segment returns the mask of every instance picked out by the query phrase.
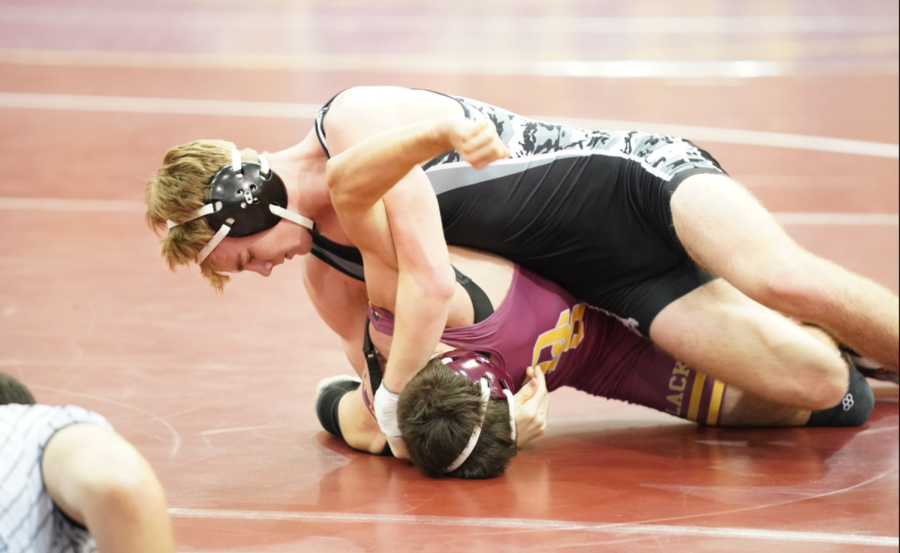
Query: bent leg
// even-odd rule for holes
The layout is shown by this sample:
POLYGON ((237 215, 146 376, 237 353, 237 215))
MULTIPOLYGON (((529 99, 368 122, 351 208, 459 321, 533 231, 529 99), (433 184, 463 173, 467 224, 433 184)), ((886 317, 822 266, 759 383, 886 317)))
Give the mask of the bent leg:
POLYGON ((701 265, 728 281, 747 296, 775 310, 821 326, 843 343, 895 371, 900 363, 900 301, 891 291, 863 277, 808 252, 791 239, 774 219, 747 190, 726 176, 703 174, 687 178, 674 192, 671 202, 672 217, 677 236, 691 257, 701 265))
POLYGON ((825 427, 856 427, 864 425, 873 411, 875 399, 873 391, 864 376, 854 368, 850 368, 849 390, 842 402, 831 408, 814 412, 807 410, 770 402, 745 393, 735 388, 729 388, 723 402, 721 414, 717 426, 730 427, 769 427, 792 426, 825 427))
POLYGON ((807 425, 812 412, 809 410, 771 402, 746 393, 736 388, 730 387, 725 398, 718 426, 723 427, 797 427, 807 425))
POLYGON ((777 403, 813 411, 831 408, 843 399, 848 384, 848 365, 835 347, 824 342, 799 325, 751 300, 725 281, 718 279, 698 288, 664 308, 651 324, 650 337, 660 347, 677 359, 714 379, 720 380, 749 394, 777 403))

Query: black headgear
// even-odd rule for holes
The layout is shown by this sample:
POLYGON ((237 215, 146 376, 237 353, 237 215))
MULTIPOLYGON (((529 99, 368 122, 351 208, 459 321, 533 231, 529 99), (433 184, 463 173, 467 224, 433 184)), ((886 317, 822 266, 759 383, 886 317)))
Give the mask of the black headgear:
POLYGON ((167 222, 169 229, 204 216, 212 229, 217 229, 216 235, 198 255, 198 263, 202 262, 226 236, 240 238, 256 234, 272 228, 283 218, 310 229, 314 227, 313 221, 287 210, 287 191, 282 179, 271 170, 264 154, 259 155, 260 163, 242 162, 239 150, 233 149, 232 154, 232 164, 222 167, 210 180, 209 185, 212 189, 209 200, 190 219, 176 223, 172 221, 167 222))
POLYGON ((269 205, 275 205, 282 208, 287 208, 287 194, 285 186, 280 177, 270 170, 267 175, 262 174, 260 164, 249 162, 242 162, 241 172, 236 172, 231 165, 225 166, 214 175, 209 184, 212 189, 208 203, 214 204, 221 203, 221 207, 206 216, 207 222, 215 229, 227 224, 229 219, 234 219, 229 236, 240 238, 263 232, 276 225, 282 218, 270 210, 269 205))

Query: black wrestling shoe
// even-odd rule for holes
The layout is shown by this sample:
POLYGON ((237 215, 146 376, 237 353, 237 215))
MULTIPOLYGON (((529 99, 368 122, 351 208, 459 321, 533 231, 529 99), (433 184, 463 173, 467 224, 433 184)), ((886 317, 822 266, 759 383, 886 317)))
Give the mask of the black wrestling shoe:
POLYGON ((892 372, 888 370, 871 360, 862 356, 849 348, 841 346, 840 349, 846 360, 858 370, 862 374, 868 378, 883 381, 892 382, 893 384, 900 385, 900 373, 892 372))

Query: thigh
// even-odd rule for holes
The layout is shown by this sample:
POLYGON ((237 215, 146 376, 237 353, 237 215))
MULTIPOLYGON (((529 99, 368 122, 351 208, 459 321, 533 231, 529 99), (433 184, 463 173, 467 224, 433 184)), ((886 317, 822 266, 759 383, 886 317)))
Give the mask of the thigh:
POLYGON ((754 297, 760 297, 755 291, 770 281, 772 272, 783 270, 804 260, 808 254, 791 239, 768 211, 742 186, 725 175, 700 174, 687 178, 674 190, 671 200, 672 221, 676 236, 690 256, 699 264, 733 284, 742 291, 754 297))
POLYGON ((691 260, 685 256, 681 263, 660 274, 647 278, 641 282, 617 290, 599 298, 598 306, 614 316, 628 328, 647 337, 653 321, 662 310, 675 301, 715 279, 715 276, 704 270, 691 260))
POLYGON ((839 401, 847 382, 847 368, 836 349, 817 340, 798 325, 781 315, 753 301, 722 279, 717 279, 691 292, 664 308, 651 325, 650 336, 655 343, 674 357, 713 378, 770 401, 811 408, 828 408, 830 400, 839 401))

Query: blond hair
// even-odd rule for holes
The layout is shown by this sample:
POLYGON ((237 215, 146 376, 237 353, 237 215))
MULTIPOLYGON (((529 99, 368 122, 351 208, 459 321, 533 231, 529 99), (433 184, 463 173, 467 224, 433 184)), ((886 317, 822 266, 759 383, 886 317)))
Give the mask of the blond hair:
MULTIPOLYGON (((203 207, 210 195, 211 189, 208 185, 213 176, 223 167, 231 163, 231 154, 234 144, 221 140, 197 140, 170 149, 165 155, 162 166, 145 186, 146 220, 149 226, 160 235, 167 230, 167 220, 181 223, 193 217, 197 210, 203 207)), ((195 261, 199 253, 213 237, 215 232, 204 218, 198 218, 170 229, 160 242, 160 252, 173 272, 180 265, 189 265, 195 261)), ((201 275, 208 280, 214 289, 221 293, 229 277, 216 271, 208 257, 200 265, 201 275)), ((242 160, 258 162, 258 153, 251 149, 241 150, 242 160)))

